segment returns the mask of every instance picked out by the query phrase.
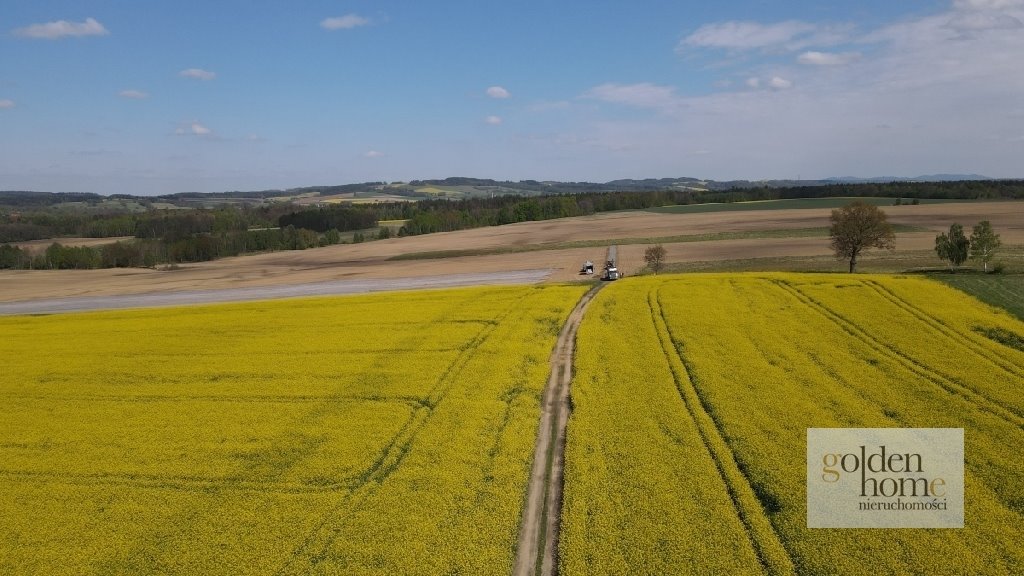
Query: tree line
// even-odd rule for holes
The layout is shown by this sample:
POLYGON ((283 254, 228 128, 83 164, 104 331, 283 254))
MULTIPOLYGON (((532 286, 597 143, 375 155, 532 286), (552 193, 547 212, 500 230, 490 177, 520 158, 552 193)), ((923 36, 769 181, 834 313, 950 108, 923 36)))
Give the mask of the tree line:
POLYGON ((72 208, 48 207, 38 208, 5 206, 0 208, 0 243, 19 242, 50 238, 69 237, 103 238, 133 236, 144 238, 163 236, 165 232, 177 229, 183 234, 208 233, 259 227, 275 227, 280 216, 295 207, 285 204, 255 207, 247 206, 228 206, 212 209, 186 209, 176 210, 154 209, 138 212, 85 206, 72 208))
POLYGON ((390 217, 409 219, 398 233, 403 236, 528 221, 587 215, 599 212, 648 208, 672 205, 837 197, 886 197, 904 200, 937 199, 1024 199, 1024 181, 956 182, 917 183, 911 182, 836 184, 821 186, 738 188, 725 191, 707 191, 674 189, 633 192, 592 192, 573 194, 556 194, 536 197, 504 196, 455 200, 426 200, 402 206, 403 215, 390 217))
POLYGON ((300 250, 343 243, 354 243, 391 237, 390 229, 384 228, 372 233, 357 232, 346 240, 338 230, 332 229, 322 234, 311 230, 289 226, 283 228, 235 231, 218 234, 203 233, 185 237, 148 239, 144 238, 127 241, 119 241, 97 247, 81 246, 67 246, 54 242, 41 253, 9 244, 0 244, 0 269, 78 269, 132 267, 153 267, 161 265, 207 261, 225 257, 254 253, 284 250, 300 250))

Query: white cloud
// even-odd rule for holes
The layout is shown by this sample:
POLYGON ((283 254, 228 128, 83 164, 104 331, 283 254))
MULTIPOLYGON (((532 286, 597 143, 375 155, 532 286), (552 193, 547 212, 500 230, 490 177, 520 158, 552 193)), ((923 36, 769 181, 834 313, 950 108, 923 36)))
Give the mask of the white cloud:
POLYGON ((790 80, 777 76, 772 76, 771 78, 764 80, 757 76, 748 78, 745 82, 746 86, 753 89, 768 88, 774 90, 785 90, 793 87, 794 83, 790 80))
POLYGON ((123 98, 140 100, 148 98, 149 94, 147 92, 131 89, 126 90, 122 90, 118 95, 123 98))
POLYGON ((212 130, 197 121, 193 121, 179 126, 175 131, 176 134, 183 135, 208 136, 212 134, 212 130))
POLYGON ((661 86, 649 83, 642 83, 626 85, 611 83, 606 83, 593 88, 584 94, 584 97, 611 103, 623 104, 643 108, 669 110, 677 107, 681 100, 675 93, 675 87, 661 86))
POLYGON ((325 29, 330 30, 352 29, 358 27, 368 25, 371 20, 353 13, 338 17, 330 17, 321 21, 320 26, 325 29))
POLYGON ((792 20, 773 24, 763 24, 747 21, 733 21, 703 25, 683 40, 678 47, 681 52, 687 47, 696 47, 730 49, 748 49, 765 48, 785 45, 800 37, 805 36, 818 29, 814 24, 792 20))
POLYGON ((178 75, 185 78, 195 79, 207 81, 216 78, 216 73, 198 68, 191 68, 180 71, 178 75))
POLYGON ((9 99, 0 99, 0 109, 9 109, 15 107, 15 102, 9 99))
POLYGON ((375 150, 368 150, 364 155, 365 158, 369 158, 371 159, 376 158, 380 158, 386 155, 383 152, 375 150))
POLYGON ((500 116, 490 115, 485 118, 485 123, 492 125, 498 125, 502 124, 503 120, 500 116))
POLYGON ((954 5, 956 8, 964 10, 999 10, 1024 6, 1024 0, 955 0, 954 5))
POLYGON ((808 51, 801 54, 797 57, 797 61, 802 64, 820 66, 839 66, 851 63, 860 59, 862 55, 858 52, 849 52, 837 53, 814 51, 808 51))
MULTIPOLYGON (((1024 35, 1021 30, 995 26, 967 33, 950 28, 951 19, 972 13, 958 7, 922 16, 908 17, 863 32, 834 51, 815 46, 794 50, 789 63, 774 57, 763 60, 748 58, 727 76, 733 83, 717 86, 709 94, 691 95, 669 86, 607 84, 589 91, 584 95, 646 108, 659 107, 659 117, 620 117, 614 109, 597 109, 603 117, 574 128, 574 139, 551 140, 551 147, 570 163, 579 162, 595 167, 629 165, 636 172, 689 174, 717 178, 817 178, 851 173, 867 175, 907 175, 949 172, 971 172, 997 177, 1021 177, 1020 157, 1024 118, 1020 97, 1024 92, 1024 77, 1019 70, 1024 58, 1024 35), (693 157, 694 143, 717 153, 693 157), (827 66, 838 55, 849 59, 848 66, 827 66)), ((1004 14, 1024 21, 1024 8, 1000 4, 1004 14)))
POLYGON ((492 86, 486 89, 486 93, 489 97, 497 99, 508 99, 511 95, 508 90, 503 87, 499 86, 492 86))
POLYGON ((949 28, 963 32, 975 32, 989 30, 1015 30, 1024 27, 1024 23, 1020 19, 1009 14, 994 12, 967 12, 962 14, 955 15, 947 24, 949 28))
POLYGON ((102 36, 110 34, 107 29, 95 19, 91 17, 82 22, 71 22, 63 20, 39 24, 35 24, 13 31, 16 35, 29 38, 44 39, 57 39, 66 37, 102 36))
POLYGON ((833 46, 850 42, 853 38, 854 27, 849 24, 818 24, 795 20, 773 23, 762 23, 750 21, 733 21, 705 24, 677 44, 676 54, 687 55, 703 51, 725 51, 731 54, 755 51, 765 53, 791 52, 808 48, 833 46))

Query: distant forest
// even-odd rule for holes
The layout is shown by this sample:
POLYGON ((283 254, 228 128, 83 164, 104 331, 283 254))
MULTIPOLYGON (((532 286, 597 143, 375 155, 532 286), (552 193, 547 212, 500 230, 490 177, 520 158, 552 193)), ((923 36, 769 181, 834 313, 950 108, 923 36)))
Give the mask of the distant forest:
MULTIPOLYGON (((55 205, 70 202, 87 203, 101 197, 92 194, 0 193, 0 268, 79 268, 152 266, 208 260, 254 252, 301 249, 345 242, 355 242, 392 237, 392 229, 379 223, 386 220, 404 220, 396 235, 407 236, 513 223, 585 215, 610 211, 717 202, 722 203, 762 200, 835 197, 885 197, 911 199, 1024 199, 1024 181, 978 181, 861 183, 786 187, 749 187, 720 190, 667 189, 562 193, 527 197, 514 195, 460 199, 425 199, 414 202, 387 202, 371 204, 332 204, 304 209, 288 202, 258 205, 226 204, 219 207, 178 210, 156 209, 137 211, 61 208, 55 205), (39 254, 9 244, 13 242, 65 237, 126 237, 134 238, 95 248, 85 247, 70 248, 56 243, 39 254)), ((538 182, 526 181, 520 185, 547 186, 538 182)), ((262 193, 225 193, 252 196, 262 193)), ((655 181, 636 181, 646 185, 655 181)))
POLYGON ((1005 181, 913 182, 835 184, 816 186, 735 188, 723 191, 681 190, 677 189, 628 192, 598 192, 571 194, 558 194, 526 198, 511 196, 458 200, 430 200, 417 202, 406 207, 406 215, 389 217, 409 219, 398 234, 411 235, 537 220, 586 215, 603 212, 677 205, 833 197, 879 197, 915 199, 1024 199, 1024 181, 1005 181))

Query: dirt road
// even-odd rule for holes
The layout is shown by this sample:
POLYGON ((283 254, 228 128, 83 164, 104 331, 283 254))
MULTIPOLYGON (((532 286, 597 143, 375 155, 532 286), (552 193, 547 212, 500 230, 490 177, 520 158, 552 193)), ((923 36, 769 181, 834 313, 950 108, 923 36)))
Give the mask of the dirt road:
POLYGON ((0 303, 0 315, 31 314, 44 314, 106 309, 116 309, 247 301, 283 298, 351 294, 379 291, 423 289, 499 284, 533 284, 544 280, 551 274, 549 269, 469 274, 454 274, 408 278, 347 280, 330 281, 290 285, 277 285, 209 290, 171 291, 114 296, 103 296, 56 298, 0 303))
MULTIPOLYGON (((604 283, 599 282, 581 298, 563 326, 550 359, 551 369, 543 399, 541 419, 528 488, 527 499, 522 518, 513 574, 517 576, 551 576, 557 572, 558 537, 564 477, 564 453, 566 441, 566 430, 570 409, 570 389, 576 333, 590 302, 604 283)), ((608 260, 615 259, 615 246, 608 248, 608 260)))

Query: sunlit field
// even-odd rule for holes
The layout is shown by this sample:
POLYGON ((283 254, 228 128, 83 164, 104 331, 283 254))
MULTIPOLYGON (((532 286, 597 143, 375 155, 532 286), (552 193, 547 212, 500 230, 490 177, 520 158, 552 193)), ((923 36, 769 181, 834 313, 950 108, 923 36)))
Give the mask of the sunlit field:
POLYGON ((2 370, 0 386, 0 572, 14 574, 153 573, 202 574, 276 573, 481 574, 510 572, 539 416, 539 397, 547 377, 549 356, 561 323, 583 291, 582 287, 483 288, 181 308, 0 319, 2 370))
POLYGON ((609 286, 596 297, 580 329, 566 456, 566 481, 560 553, 562 574, 692 573, 919 574, 1011 574, 1024 572, 1024 546, 1019 536, 1024 514, 1024 461, 1018 456, 1024 440, 1024 351, 1013 346, 1011 335, 1024 335, 1024 323, 940 283, 918 278, 861 275, 719 274, 633 278, 609 286), (949 427, 965 429, 966 517, 963 530, 814 530, 806 528, 806 429, 813 427, 949 427))

